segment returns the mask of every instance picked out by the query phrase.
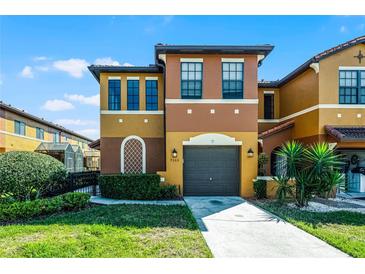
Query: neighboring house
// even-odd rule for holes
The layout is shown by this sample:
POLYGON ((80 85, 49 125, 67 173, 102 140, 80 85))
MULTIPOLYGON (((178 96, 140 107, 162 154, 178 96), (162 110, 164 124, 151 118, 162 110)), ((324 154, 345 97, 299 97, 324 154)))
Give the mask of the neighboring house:
POLYGON ((257 156, 262 151, 271 156, 267 174, 275 173, 277 158, 273 152, 285 141, 295 139, 307 144, 326 140, 350 158, 356 154, 360 160, 349 164, 346 170, 349 191, 362 191, 361 174, 352 172, 353 168, 365 164, 365 153, 360 150, 365 148, 365 96, 365 37, 360 37, 317 55, 281 80, 270 82, 257 82, 257 70, 263 60, 273 49, 272 45, 250 46, 184 46, 159 44, 155 46, 155 64, 146 67, 90 66, 89 70, 100 84, 101 109, 100 113, 101 139, 93 145, 101 148, 101 173, 124 173, 157 172, 166 183, 178 185, 182 195, 238 195, 246 197, 253 196, 253 181, 257 175, 257 156))
MULTIPOLYGON (((85 162, 88 162, 87 155, 92 154, 94 155, 94 161, 91 161, 95 166, 85 165, 85 169, 98 169, 97 165, 99 156, 96 157, 95 152, 98 154, 99 152, 90 148, 88 146, 93 140, 67 129, 63 127, 47 121, 43 119, 27 113, 23 110, 19 109, 0 101, 0 153, 10 151, 34 151, 42 144, 70 144, 77 154, 83 153, 83 157, 86 157, 85 162)), ((82 164, 79 156, 75 170, 82 171, 83 162, 82 164)))
POLYGON ((270 156, 269 174, 275 175, 277 171, 275 167, 280 166, 275 164, 278 160, 274 153, 284 141, 294 139, 306 144, 324 141, 328 142, 340 152, 346 156, 346 164, 344 168, 347 181, 347 191, 352 192, 365 192, 365 176, 361 173, 361 167, 365 167, 365 35, 334 47, 318 54, 280 80, 271 82, 259 82, 259 149, 270 156))

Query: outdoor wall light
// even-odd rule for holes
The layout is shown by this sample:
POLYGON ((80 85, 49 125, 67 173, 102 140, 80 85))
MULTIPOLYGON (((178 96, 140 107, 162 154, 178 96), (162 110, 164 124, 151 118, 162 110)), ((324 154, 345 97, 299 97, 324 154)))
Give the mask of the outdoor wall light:
POLYGON ((177 152, 175 148, 172 150, 172 158, 177 158, 177 152))
POLYGON ((249 157, 253 157, 254 155, 254 150, 253 152, 252 148, 248 148, 250 149, 247 151, 247 156, 249 157))

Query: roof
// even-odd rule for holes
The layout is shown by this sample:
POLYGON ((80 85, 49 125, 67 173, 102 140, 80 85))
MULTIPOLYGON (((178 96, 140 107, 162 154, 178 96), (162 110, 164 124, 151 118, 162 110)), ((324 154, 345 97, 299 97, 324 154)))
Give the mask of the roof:
POLYGON ((28 113, 9 104, 7 104, 2 101, 0 101, 0 109, 4 109, 17 114, 19 115, 35 121, 53 128, 57 129, 61 131, 85 140, 89 142, 92 142, 93 140, 68 129, 64 128, 64 127, 59 125, 43 119, 28 113))
POLYGON ((327 125, 326 124, 325 129, 327 133, 328 134, 333 137, 340 142, 361 142, 365 141, 365 126, 333 126, 327 125))
POLYGON ((281 131, 285 130, 294 126, 295 122, 294 120, 290 120, 290 121, 285 122, 274 127, 263 132, 258 135, 259 138, 265 138, 277 133, 281 132, 281 131))
POLYGON ((156 65, 142 66, 120 66, 100 65, 92 65, 88 67, 89 70, 97 81, 100 82, 100 73, 104 72, 115 73, 162 73, 162 71, 161 67, 156 65))
POLYGON ((100 139, 98 139, 94 141, 88 144, 88 145, 90 148, 100 150, 100 139))
POLYGON ((316 63, 334 54, 353 46, 360 44, 365 44, 365 35, 353 39, 331 48, 319 53, 308 60, 293 71, 280 80, 278 81, 267 81, 264 83, 260 83, 259 81, 259 87, 266 88, 275 88, 280 87, 284 85, 291 80, 309 68, 312 63, 316 63))
POLYGON ((258 45, 176 45, 159 44, 155 45, 155 55, 164 53, 171 54, 258 54, 266 56, 271 52, 274 46, 268 44, 258 45))
POLYGON ((73 152, 72 146, 68 143, 49 143, 43 142, 34 150, 37 151, 63 151, 70 150, 70 148, 73 152))

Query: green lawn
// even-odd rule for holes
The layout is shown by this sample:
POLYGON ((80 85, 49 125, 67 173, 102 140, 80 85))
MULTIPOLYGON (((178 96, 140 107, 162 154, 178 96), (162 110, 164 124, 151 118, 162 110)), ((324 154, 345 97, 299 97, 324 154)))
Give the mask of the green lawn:
POLYGON ((273 213, 296 226, 321 239, 350 255, 354 257, 365 258, 365 214, 346 211, 332 212, 327 213, 307 212, 297 209, 289 208, 285 206, 280 206, 274 202, 254 202, 259 206, 273 213))
POLYGON ((4 226, 0 226, 0 257, 40 257, 44 258, 53 257, 176 257, 208 257, 212 256, 188 208, 183 206, 159 206, 137 205, 118 205, 114 206, 97 206, 77 212, 66 213, 24 223, 4 226))

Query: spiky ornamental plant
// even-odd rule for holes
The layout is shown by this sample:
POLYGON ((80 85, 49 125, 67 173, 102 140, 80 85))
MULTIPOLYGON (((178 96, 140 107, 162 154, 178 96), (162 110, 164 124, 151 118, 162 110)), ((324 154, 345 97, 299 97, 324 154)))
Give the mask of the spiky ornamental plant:
POLYGON ((303 155, 304 149, 302 144, 296 141, 289 141, 282 145, 282 146, 278 152, 277 153, 278 156, 283 157, 286 159, 287 176, 290 178, 295 178, 299 170, 301 169, 302 165, 303 155))
POLYGON ((316 143, 304 151, 304 159, 306 168, 308 171, 308 176, 313 182, 317 184, 317 194, 324 194, 330 190, 328 184, 331 184, 333 189, 333 180, 328 179, 330 178, 335 179, 330 177, 332 173, 339 169, 342 164, 341 157, 338 153, 337 155, 334 150, 329 147, 328 143, 316 143))
POLYGON ((281 204, 285 203, 286 199, 291 196, 292 197, 294 196, 293 185, 290 185, 290 180, 288 176, 283 175, 279 175, 279 176, 274 177, 274 179, 277 184, 276 196, 277 202, 281 204))

